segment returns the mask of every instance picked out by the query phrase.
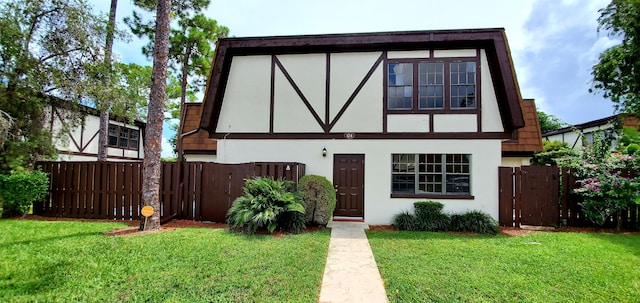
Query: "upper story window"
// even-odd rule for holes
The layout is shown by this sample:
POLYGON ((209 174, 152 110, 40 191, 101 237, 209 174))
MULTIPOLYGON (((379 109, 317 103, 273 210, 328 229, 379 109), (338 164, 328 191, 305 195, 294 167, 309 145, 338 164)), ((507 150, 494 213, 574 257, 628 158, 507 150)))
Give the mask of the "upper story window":
POLYGON ((138 149, 139 145, 139 130, 129 128, 113 124, 109 124, 108 133, 108 146, 113 147, 127 149, 138 149))
POLYGON ((393 60, 388 64, 387 83, 387 110, 430 110, 461 109, 476 109, 476 83, 477 65, 475 61, 443 58, 428 60, 407 59, 405 63, 393 60))
POLYGON ((391 63, 388 67, 388 101, 390 109, 412 109, 413 99, 413 65, 409 63, 391 63))

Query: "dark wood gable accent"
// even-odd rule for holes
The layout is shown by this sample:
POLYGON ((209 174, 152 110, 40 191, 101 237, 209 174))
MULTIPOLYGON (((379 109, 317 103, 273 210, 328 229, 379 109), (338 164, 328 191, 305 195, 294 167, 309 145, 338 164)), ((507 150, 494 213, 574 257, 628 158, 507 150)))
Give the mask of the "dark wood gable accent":
POLYGON ((476 29, 474 30, 457 30, 423 31, 326 35, 240 38, 227 38, 218 40, 216 52, 206 87, 204 107, 200 127, 214 133, 219 117, 232 59, 236 55, 266 55, 289 54, 345 52, 399 50, 476 48, 486 50, 489 66, 492 74, 500 111, 504 117, 503 122, 507 131, 519 128, 525 125, 519 102, 521 98, 505 34, 503 29, 476 29))

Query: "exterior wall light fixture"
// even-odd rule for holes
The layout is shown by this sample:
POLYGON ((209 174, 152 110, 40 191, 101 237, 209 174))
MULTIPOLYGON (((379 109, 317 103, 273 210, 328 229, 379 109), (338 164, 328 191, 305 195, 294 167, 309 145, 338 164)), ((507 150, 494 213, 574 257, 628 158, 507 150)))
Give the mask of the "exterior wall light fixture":
POLYGON ((322 156, 325 157, 327 156, 327 151, 326 147, 323 147, 322 152, 322 156))

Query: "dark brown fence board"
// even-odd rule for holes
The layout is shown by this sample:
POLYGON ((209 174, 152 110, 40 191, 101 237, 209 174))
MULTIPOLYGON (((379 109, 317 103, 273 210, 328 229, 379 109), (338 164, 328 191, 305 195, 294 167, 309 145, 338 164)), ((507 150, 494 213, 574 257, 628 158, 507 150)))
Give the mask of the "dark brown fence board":
MULTIPOLYGON (((48 200, 34 205, 34 213, 42 216, 126 220, 139 220, 141 206, 142 162, 42 162, 43 171, 50 173, 49 192, 48 200)), ((246 178, 257 175, 267 176, 277 179, 285 179, 297 182, 304 174, 305 164, 295 163, 270 163, 266 162, 237 164, 225 164, 194 162, 184 162, 181 170, 179 163, 163 163, 161 179, 161 219, 173 218, 224 222, 227 211, 235 199, 242 194, 246 178)))
POLYGON ((513 169, 510 167, 499 167, 499 222, 500 226, 505 226, 510 227, 514 226, 514 218, 513 197, 514 199, 513 190, 513 169))

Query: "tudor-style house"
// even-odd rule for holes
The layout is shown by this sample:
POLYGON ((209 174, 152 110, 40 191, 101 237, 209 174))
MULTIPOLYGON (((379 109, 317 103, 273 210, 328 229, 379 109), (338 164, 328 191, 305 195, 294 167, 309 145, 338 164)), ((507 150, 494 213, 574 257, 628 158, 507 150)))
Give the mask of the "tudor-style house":
MULTIPOLYGON (((82 113, 82 120, 77 127, 69 129, 61 126, 70 123, 64 112, 65 110, 54 106, 45 111, 45 125, 52 135, 52 139, 58 152, 58 161, 96 161, 98 153, 98 137, 100 121, 99 111, 89 107, 80 105, 78 110, 82 113)), ((144 157, 143 142, 145 126, 144 122, 136 120, 129 124, 126 119, 122 119, 115 117, 110 117, 108 129, 108 148, 107 153, 109 161, 141 161, 144 157)))
POLYGON ((371 224, 389 224, 394 214, 412 209, 412 203, 419 200, 436 200, 445 204, 445 211, 456 212, 477 209, 498 217, 498 167, 502 165, 527 165, 531 154, 542 149, 534 102, 521 98, 505 34, 504 29, 455 30, 219 39, 203 103, 188 106, 182 134, 186 160, 238 163, 258 161, 299 162, 306 164, 306 173, 325 176, 334 183, 339 198, 335 216, 364 220, 371 224))

